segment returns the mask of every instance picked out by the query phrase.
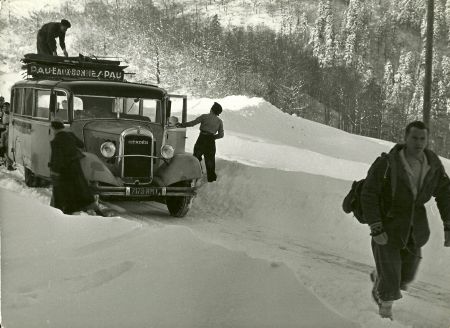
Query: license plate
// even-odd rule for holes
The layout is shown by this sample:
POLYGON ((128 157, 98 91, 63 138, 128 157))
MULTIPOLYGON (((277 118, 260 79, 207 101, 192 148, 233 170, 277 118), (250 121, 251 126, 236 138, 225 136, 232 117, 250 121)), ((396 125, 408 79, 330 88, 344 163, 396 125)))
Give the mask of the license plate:
POLYGON ((147 187, 131 187, 130 190, 130 195, 135 196, 149 196, 156 195, 158 194, 158 190, 153 188, 147 187))

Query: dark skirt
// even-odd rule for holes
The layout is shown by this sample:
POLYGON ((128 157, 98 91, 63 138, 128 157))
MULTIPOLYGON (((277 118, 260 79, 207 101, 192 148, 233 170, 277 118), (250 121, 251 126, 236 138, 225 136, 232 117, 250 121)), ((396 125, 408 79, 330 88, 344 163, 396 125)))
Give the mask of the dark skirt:
POLYGON ((68 214, 86 209, 88 205, 92 204, 95 200, 94 196, 83 173, 79 160, 75 160, 69 164, 69 166, 54 180, 53 189, 53 197, 52 206, 61 209, 64 213, 68 214))

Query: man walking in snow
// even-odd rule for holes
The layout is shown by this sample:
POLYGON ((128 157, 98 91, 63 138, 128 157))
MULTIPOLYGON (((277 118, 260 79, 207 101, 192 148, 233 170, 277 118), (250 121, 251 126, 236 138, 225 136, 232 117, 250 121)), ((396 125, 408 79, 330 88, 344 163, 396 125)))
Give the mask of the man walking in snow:
POLYGON ((444 226, 445 241, 444 246, 450 247, 450 181, 440 160, 436 154, 427 148, 429 131, 424 122, 416 121, 407 125, 405 133, 405 144, 398 144, 385 156, 379 157, 370 168, 361 193, 361 203, 364 216, 370 227, 372 239, 372 249, 377 270, 371 273, 371 277, 374 282, 372 294, 379 307, 380 317, 393 319, 392 312, 393 302, 401 298, 401 290, 405 290, 415 277, 421 257, 421 248, 428 241, 430 234, 426 212, 425 205, 434 195, 444 226))
POLYGON ((215 140, 225 137, 224 136, 223 122, 219 117, 222 111, 222 106, 216 102, 214 102, 209 114, 204 114, 192 121, 177 125, 183 127, 191 127, 200 124, 200 133, 198 138, 194 147, 194 156, 201 162, 203 155, 205 158, 205 164, 207 172, 207 178, 208 182, 216 181, 217 177, 215 170, 215 157, 216 149, 215 140))
POLYGON ((50 55, 57 56, 56 38, 59 38, 59 43, 65 57, 68 57, 68 54, 66 50, 65 39, 66 30, 72 26, 69 21, 65 19, 62 19, 61 22, 51 22, 44 24, 38 32, 37 37, 37 54, 50 55))

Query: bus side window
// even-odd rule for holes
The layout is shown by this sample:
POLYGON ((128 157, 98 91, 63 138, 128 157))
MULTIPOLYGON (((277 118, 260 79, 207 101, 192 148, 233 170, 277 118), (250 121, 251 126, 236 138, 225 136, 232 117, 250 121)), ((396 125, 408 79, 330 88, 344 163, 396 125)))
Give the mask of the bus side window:
POLYGON ((68 121, 68 101, 67 96, 64 92, 60 91, 56 91, 56 98, 57 96, 56 106, 55 119, 57 119, 66 122, 68 121))
POLYGON ((48 119, 49 117, 50 95, 50 91, 48 90, 37 90, 36 95, 36 99, 34 117, 48 119))
POLYGON ((142 107, 143 111, 143 116, 149 118, 151 122, 160 122, 160 119, 157 114, 160 107, 160 102, 159 100, 149 99, 145 99, 144 98, 142 107))
POLYGON ((24 105, 22 113, 22 115, 27 116, 32 116, 33 110, 33 89, 27 88, 25 89, 24 98, 24 105))
POLYGON ((183 98, 182 98, 172 97, 174 98, 170 98, 171 104, 170 109, 171 107, 170 114, 171 119, 173 122, 173 117, 174 119, 175 117, 178 122, 182 122, 183 116, 183 98))
POLYGON ((22 114, 23 102, 23 89, 21 88, 17 88, 13 90, 13 113, 20 115, 22 114))

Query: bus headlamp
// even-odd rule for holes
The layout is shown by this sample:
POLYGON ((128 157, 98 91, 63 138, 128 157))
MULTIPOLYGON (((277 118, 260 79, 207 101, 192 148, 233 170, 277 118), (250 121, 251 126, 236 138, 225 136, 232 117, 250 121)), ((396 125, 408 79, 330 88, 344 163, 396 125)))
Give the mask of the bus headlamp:
POLYGON ((100 146, 100 151, 102 155, 106 158, 110 158, 114 156, 116 151, 116 147, 113 142, 109 141, 105 142, 100 146))
POLYGON ((161 149, 161 156, 165 159, 171 159, 174 155, 174 148, 170 145, 164 145, 161 149))

